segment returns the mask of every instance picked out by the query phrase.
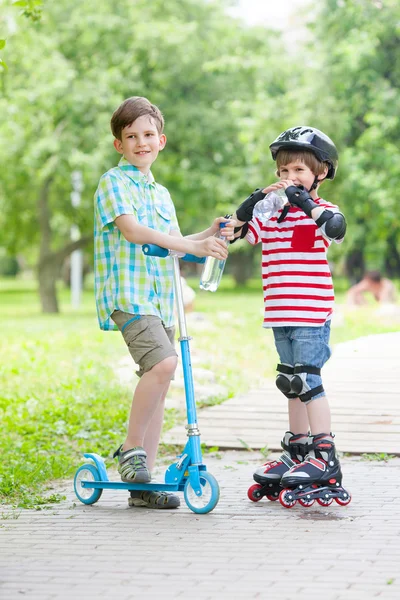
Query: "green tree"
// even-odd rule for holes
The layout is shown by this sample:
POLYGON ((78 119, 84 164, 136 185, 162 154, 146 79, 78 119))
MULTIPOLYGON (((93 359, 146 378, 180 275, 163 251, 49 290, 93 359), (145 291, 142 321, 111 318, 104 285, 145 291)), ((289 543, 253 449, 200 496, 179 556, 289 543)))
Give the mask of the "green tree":
MULTIPOLYGON (((28 249, 37 262, 40 293, 43 311, 58 312, 56 282, 62 261, 75 249, 88 243, 92 234, 92 200, 99 176, 117 162, 109 127, 110 116, 120 101, 132 95, 144 95, 160 106, 166 116, 168 147, 154 167, 155 176, 172 192, 183 232, 197 230, 217 215, 232 209, 260 176, 262 164, 257 163, 257 150, 250 132, 254 115, 253 104, 271 97, 280 98, 283 87, 281 80, 282 62, 279 45, 270 43, 264 29, 248 29, 225 14, 225 1, 174 0, 170 2, 137 0, 104 1, 88 0, 84 2, 62 0, 47 6, 41 20, 10 34, 13 50, 0 104, 0 112, 6 117, 0 125, 0 160, 4 166, 0 190, 3 242, 8 248, 28 249), (81 208, 73 209, 70 201, 71 171, 82 170, 84 185, 81 208), (72 222, 79 226, 83 238, 73 243, 68 239, 72 222)), ((272 131, 275 118, 272 112, 268 124, 272 131)))
MULTIPOLYGON (((14 0, 11 5, 20 9, 21 14, 32 21, 36 21, 40 20, 42 7, 42 0, 14 0)), ((0 56, 0 72, 8 70, 7 63, 0 56)), ((0 39, 0 50, 4 49, 6 45, 6 39, 0 39)), ((10 4, 4 0, 0 0, 0 7, 6 7, 10 4)))
POLYGON ((400 57, 398 49, 400 42, 400 4, 395 0, 339 0, 325 0, 316 7, 318 14, 314 27, 316 39, 311 48, 316 76, 312 76, 312 88, 315 99, 315 118, 326 123, 340 150, 340 156, 338 176, 334 186, 334 196, 345 211, 349 224, 349 234, 345 243, 347 247, 347 269, 350 276, 358 279, 364 267, 385 269, 392 275, 400 276, 400 211, 397 199, 400 182, 400 151, 398 141, 400 137, 400 123, 398 117, 400 105, 400 57))

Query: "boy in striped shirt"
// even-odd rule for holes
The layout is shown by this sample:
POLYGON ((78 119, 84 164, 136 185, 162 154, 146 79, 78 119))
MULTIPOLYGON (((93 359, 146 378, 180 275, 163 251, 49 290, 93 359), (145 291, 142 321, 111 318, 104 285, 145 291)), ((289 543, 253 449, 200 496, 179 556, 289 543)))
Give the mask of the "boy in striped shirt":
POLYGON ((333 440, 329 405, 322 384, 321 369, 331 354, 329 343, 334 296, 333 284, 327 257, 327 251, 332 241, 339 243, 343 240, 346 229, 345 219, 337 207, 319 197, 318 190, 324 179, 334 179, 338 163, 337 149, 331 139, 319 130, 311 127, 294 127, 283 132, 270 146, 272 157, 276 161, 278 181, 261 190, 257 190, 243 202, 235 213, 241 228, 235 236, 245 237, 251 245, 262 243, 262 274, 265 310, 264 327, 273 329, 275 343, 280 360, 276 382, 277 387, 288 399, 289 431, 285 433, 282 443, 284 451, 280 460, 261 466, 254 474, 254 480, 273 489, 270 499, 276 499, 281 487, 295 488, 299 485, 326 484, 335 488, 340 487, 342 475, 333 440), (254 205, 269 193, 284 188, 288 201, 264 223, 253 217, 254 205))
MULTIPOLYGON (((142 244, 154 244, 183 253, 227 259, 227 245, 224 241, 215 237, 221 222, 228 222, 222 233, 228 239, 232 239, 234 222, 221 217, 214 220, 210 228, 202 232, 184 237, 180 231, 172 200, 166 188, 156 182, 150 170, 160 151, 165 147, 164 120, 161 111, 144 97, 131 97, 124 101, 113 114, 111 124, 115 148, 122 156, 117 167, 111 169, 101 177, 95 196, 95 226, 94 231, 96 304, 100 328, 104 330, 120 330, 135 362, 139 366, 138 375, 140 380, 135 390, 130 413, 127 436, 124 442, 114 454, 118 459, 118 469, 124 482, 149 483, 157 451, 163 420, 165 397, 177 365, 177 354, 174 347, 174 313, 173 266, 170 258, 160 259, 147 256, 142 252, 142 244)), ((153 508, 177 508, 180 500, 176 495, 153 491, 131 491, 131 505, 153 508)))

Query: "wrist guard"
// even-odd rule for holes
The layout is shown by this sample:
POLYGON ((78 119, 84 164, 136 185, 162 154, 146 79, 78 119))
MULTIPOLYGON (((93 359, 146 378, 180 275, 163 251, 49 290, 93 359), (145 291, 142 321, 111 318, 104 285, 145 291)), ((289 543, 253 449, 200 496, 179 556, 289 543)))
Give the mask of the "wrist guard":
POLYGON ((248 225, 248 221, 241 226, 234 228, 234 232, 235 234, 239 232, 240 230, 240 236, 236 237, 232 240, 231 239, 230 244, 232 244, 236 242, 237 240, 242 239, 246 236, 249 227, 248 225))
POLYGON ((259 201, 263 199, 267 195, 260 189, 256 189, 239 207, 236 211, 236 215, 238 220, 247 222, 252 220, 254 207, 259 201))
POLYGON ((297 206, 303 210, 307 216, 311 217, 311 213, 312 209, 318 206, 312 199, 307 191, 301 186, 289 186, 285 191, 289 201, 291 205, 297 206))

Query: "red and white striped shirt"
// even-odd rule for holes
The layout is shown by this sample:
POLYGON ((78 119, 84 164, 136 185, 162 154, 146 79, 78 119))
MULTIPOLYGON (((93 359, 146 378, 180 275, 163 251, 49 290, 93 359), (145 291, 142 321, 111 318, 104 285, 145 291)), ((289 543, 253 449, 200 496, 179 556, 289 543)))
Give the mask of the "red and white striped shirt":
MULTIPOLYGON (((301 326, 322 326, 332 315, 334 300, 334 292, 331 274, 327 259, 327 251, 331 242, 317 226, 314 220, 297 207, 292 206, 281 224, 277 222, 282 210, 276 211, 264 226, 257 218, 250 222, 246 238, 250 244, 255 245, 262 241, 262 275, 264 298, 264 327, 301 326)), ((321 207, 337 212, 339 208, 319 198, 314 201, 321 207)))

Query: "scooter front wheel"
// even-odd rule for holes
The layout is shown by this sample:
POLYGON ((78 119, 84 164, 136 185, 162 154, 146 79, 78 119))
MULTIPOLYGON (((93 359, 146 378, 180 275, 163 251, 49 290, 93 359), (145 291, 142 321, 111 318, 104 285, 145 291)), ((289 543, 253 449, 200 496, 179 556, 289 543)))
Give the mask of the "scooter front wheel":
POLYGON ((188 478, 185 484, 184 493, 185 501, 187 505, 194 513, 203 514, 207 513, 213 510, 218 503, 220 491, 218 483, 214 476, 206 471, 202 471, 199 475, 200 483, 202 487, 202 495, 198 496, 193 489, 188 478))
POLYGON ((98 488, 82 487, 82 481, 100 481, 100 475, 98 470, 93 464, 85 464, 78 469, 75 475, 74 482, 74 488, 77 498, 83 503, 88 505, 93 504, 98 501, 102 494, 103 490, 98 488))

